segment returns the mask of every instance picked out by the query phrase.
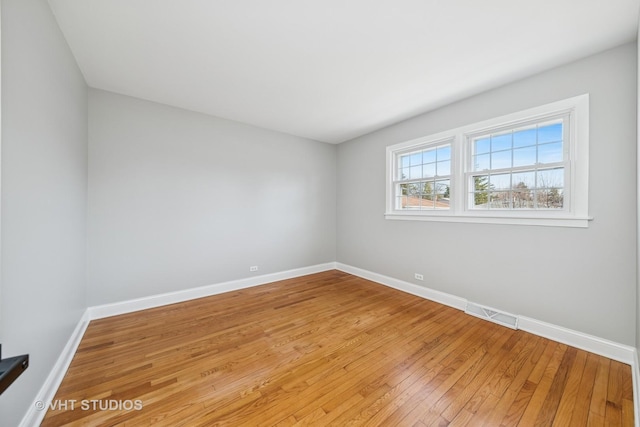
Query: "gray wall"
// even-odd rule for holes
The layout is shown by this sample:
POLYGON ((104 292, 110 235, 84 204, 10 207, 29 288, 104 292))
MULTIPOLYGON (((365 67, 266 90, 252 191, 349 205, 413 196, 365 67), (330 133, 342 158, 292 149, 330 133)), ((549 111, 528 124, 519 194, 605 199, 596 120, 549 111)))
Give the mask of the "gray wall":
POLYGON ((336 146, 300 138, 137 99, 90 89, 89 104, 88 303, 92 306, 328 262, 335 261, 335 230, 336 146), (249 273, 249 266, 259 265, 258 273, 249 273))
POLYGON ((0 423, 4 426, 15 426, 28 409, 78 322, 86 306, 85 289, 86 206, 87 196, 87 88, 46 1, 42 0, 2 0, 2 199, 1 247, 2 251, 2 299, 0 309, 0 339, 5 357, 29 352, 32 366, 0 397, 0 423))
POLYGON ((449 293, 476 302, 630 345, 636 343, 636 119, 637 49, 632 43, 479 95, 342 144, 338 147, 338 194, 337 261, 449 293), (590 96, 590 181, 589 198, 590 214, 595 218, 588 229, 503 225, 444 223, 385 220, 385 146, 588 92, 590 96), (415 272, 423 273, 425 282, 416 282, 413 277, 415 272))
MULTIPOLYGON (((637 51, 638 69, 637 82, 638 86, 636 91, 637 101, 636 108, 638 108, 637 114, 638 113, 636 126, 637 132, 637 146, 636 169, 636 173, 637 179, 636 183, 637 187, 636 192, 636 196, 638 207, 640 210, 640 42, 637 42, 637 51)), ((636 322, 636 348, 640 349, 640 211, 639 211, 637 217, 636 244, 637 255, 636 264, 636 282, 637 287, 636 322)), ((637 40, 640 41, 640 29, 639 27, 637 40)))

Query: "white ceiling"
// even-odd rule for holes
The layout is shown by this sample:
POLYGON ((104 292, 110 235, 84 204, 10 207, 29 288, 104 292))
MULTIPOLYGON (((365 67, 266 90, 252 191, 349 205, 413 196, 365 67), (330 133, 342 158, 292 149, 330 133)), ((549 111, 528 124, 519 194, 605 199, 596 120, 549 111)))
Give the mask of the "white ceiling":
POLYGON ((48 0, 90 87, 95 87, 321 141, 339 143, 459 99, 635 39, 640 0, 217 0, 48 0))

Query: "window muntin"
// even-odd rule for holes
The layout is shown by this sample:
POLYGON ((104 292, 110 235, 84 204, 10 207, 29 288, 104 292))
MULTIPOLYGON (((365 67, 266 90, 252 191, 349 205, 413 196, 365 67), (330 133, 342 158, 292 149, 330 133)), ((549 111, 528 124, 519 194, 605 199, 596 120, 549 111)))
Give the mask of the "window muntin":
POLYGON ((446 210, 450 208, 451 166, 452 157, 451 148, 451 141, 434 143, 406 152, 401 152, 396 155, 396 176, 393 184, 395 204, 395 209, 402 210, 446 210))
POLYGON ((568 170, 569 157, 568 140, 569 117, 565 115, 559 117, 549 118, 532 123, 487 131, 479 135, 468 136, 466 142, 471 156, 467 174, 468 208, 475 210, 550 210, 565 209, 565 175, 568 170))

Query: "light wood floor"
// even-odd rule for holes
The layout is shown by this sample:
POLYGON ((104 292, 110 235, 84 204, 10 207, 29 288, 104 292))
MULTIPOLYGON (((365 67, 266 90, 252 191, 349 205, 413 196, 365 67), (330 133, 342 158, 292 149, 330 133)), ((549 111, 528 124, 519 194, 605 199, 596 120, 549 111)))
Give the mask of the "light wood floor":
POLYGON ((357 425, 374 426, 481 426, 534 426, 633 425, 632 384, 630 366, 520 331, 515 331, 466 315, 459 311, 337 271, 331 271, 159 308, 95 321, 90 324, 54 401, 66 402, 68 411, 49 411, 42 426, 226 426, 357 425), (126 409, 139 399, 142 410, 92 410, 93 400, 126 409))

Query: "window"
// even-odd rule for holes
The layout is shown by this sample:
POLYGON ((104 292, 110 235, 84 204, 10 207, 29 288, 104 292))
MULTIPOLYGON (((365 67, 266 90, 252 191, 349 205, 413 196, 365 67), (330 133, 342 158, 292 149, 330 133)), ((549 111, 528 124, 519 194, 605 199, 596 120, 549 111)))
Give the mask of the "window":
POLYGON ((397 209, 415 210, 448 209, 449 204, 451 162, 451 143, 447 142, 422 147, 418 150, 412 150, 406 153, 398 154, 398 165, 396 178, 394 184, 399 189, 396 193, 396 205, 397 209))
POLYGON ((588 94, 569 99, 396 145, 387 148, 387 164, 388 174, 386 218, 443 221, 496 223, 588 227, 587 203, 588 189, 588 94))
POLYGON ((568 144, 565 144, 568 115, 560 118, 543 121, 504 130, 498 129, 491 133, 484 133, 469 137, 470 163, 467 174, 470 192, 468 206, 472 209, 564 209, 564 190, 565 174, 568 170, 568 144))

